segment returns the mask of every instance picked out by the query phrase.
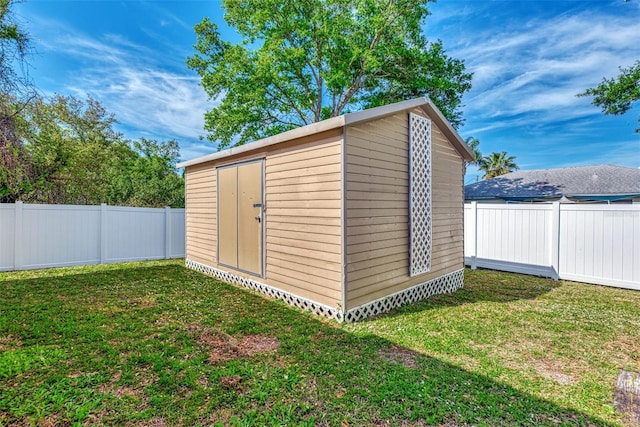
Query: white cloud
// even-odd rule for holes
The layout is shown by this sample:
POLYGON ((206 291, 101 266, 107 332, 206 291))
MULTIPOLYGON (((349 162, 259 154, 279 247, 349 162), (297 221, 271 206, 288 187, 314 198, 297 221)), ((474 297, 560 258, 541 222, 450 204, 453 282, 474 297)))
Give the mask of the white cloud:
POLYGON ((172 56, 169 52, 156 50, 134 43, 118 34, 108 34, 98 38, 75 32, 65 27, 61 35, 49 38, 39 44, 45 50, 62 56, 69 64, 83 63, 67 76, 59 91, 82 97, 90 96, 102 103, 109 111, 115 114, 126 136, 135 139, 143 136, 156 139, 176 139, 181 145, 182 157, 186 158, 195 153, 200 154, 213 151, 215 147, 211 144, 198 142, 203 133, 204 113, 213 106, 200 85, 200 78, 187 70, 173 72, 168 70, 167 64, 159 62, 164 58, 172 56))
MULTIPOLYGON (((577 94, 599 83, 603 77, 617 75, 619 66, 628 66, 640 57, 640 45, 637 41, 640 34, 640 20, 638 14, 624 15, 606 15, 583 11, 573 15, 565 14, 549 20, 533 19, 525 23, 491 27, 478 33, 472 31, 461 35, 461 39, 451 51, 453 56, 465 59, 469 69, 474 72, 474 87, 465 99, 467 117, 475 117, 474 121, 492 121, 475 127, 479 129, 494 129, 500 126, 500 119, 510 119, 516 116, 529 115, 530 123, 540 120, 539 116, 530 113, 540 112, 547 117, 554 115, 564 120, 588 116, 596 111, 587 98, 577 98, 577 94)), ((520 118, 521 124, 528 120, 520 118)))
POLYGON ((37 54, 36 69, 39 79, 36 84, 45 96, 51 96, 55 93, 70 94, 83 98, 89 96, 99 101, 110 112, 115 114, 119 123, 118 128, 128 138, 135 139, 143 137, 161 140, 176 139, 181 145, 181 158, 186 159, 215 151, 215 145, 199 140, 204 131, 204 113, 215 105, 209 99, 200 85, 200 78, 186 67, 185 60, 189 52, 186 45, 171 37, 172 33, 166 31, 167 26, 176 27, 177 31, 192 34, 193 28, 162 5, 151 2, 146 5, 151 13, 149 19, 141 23, 146 28, 138 28, 151 40, 144 42, 144 38, 133 39, 116 31, 88 34, 62 21, 24 9, 28 27, 32 29, 34 47, 37 54))
POLYGON ((89 95, 99 100, 111 111, 115 112, 119 121, 131 127, 161 135, 165 134, 172 137, 198 138, 203 132, 203 115, 210 105, 197 77, 191 77, 154 69, 133 67, 119 64, 114 66, 104 66, 85 70, 68 85, 68 90, 82 96, 89 95))
MULTIPOLYGON (((617 75, 619 66, 628 66, 640 58, 640 1, 632 0, 627 13, 591 2, 567 2, 569 11, 550 18, 516 13, 522 2, 480 2, 471 0, 462 2, 443 2, 433 5, 434 14, 427 22, 427 32, 437 26, 446 32, 431 38, 443 37, 449 55, 465 60, 468 69, 474 72, 473 90, 465 97, 467 124, 463 130, 464 136, 472 135, 481 139, 482 149, 487 152, 507 150, 525 165, 537 166, 534 159, 573 151, 582 155, 585 151, 565 142, 572 138, 578 140, 596 130, 601 122, 593 119, 602 115, 588 98, 577 98, 576 94, 599 83, 602 78, 617 75), (520 155, 533 146, 534 137, 537 151, 542 147, 546 151, 526 159, 520 155), (498 8, 514 8, 491 22, 492 13, 498 8)), ((143 46, 115 33, 90 36, 41 17, 31 23, 42 35, 37 41, 42 54, 54 55, 69 65, 67 74, 54 86, 80 96, 91 95, 117 116, 130 138, 142 136, 158 139, 176 138, 182 145, 182 158, 186 159, 212 152, 216 147, 197 138, 203 133, 203 114, 213 106, 200 86, 198 77, 185 69, 184 58, 190 54, 189 43, 177 39, 176 34, 193 34, 192 27, 182 15, 173 14, 164 4, 151 2, 156 18, 143 20, 138 29, 150 42, 143 46)), ((632 140, 608 156, 609 148, 585 147, 594 150, 590 158, 625 160, 624 150, 638 149, 638 140, 632 140)), ((637 112, 628 130, 631 134, 636 126, 637 112)), ((626 153, 627 162, 640 162, 626 153)))

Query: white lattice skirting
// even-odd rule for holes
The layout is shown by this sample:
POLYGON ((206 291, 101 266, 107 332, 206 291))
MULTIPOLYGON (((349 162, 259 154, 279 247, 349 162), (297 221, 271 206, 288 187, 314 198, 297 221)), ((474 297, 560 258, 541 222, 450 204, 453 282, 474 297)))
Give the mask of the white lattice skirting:
POLYGON ((282 300, 291 305, 318 315, 342 322, 354 322, 389 311, 403 305, 413 303, 433 295, 452 292, 463 287, 463 269, 444 275, 426 282, 357 307, 350 309, 345 313, 340 309, 327 306, 270 286, 248 278, 242 277, 226 271, 221 270, 187 259, 185 263, 187 267, 206 274, 214 276, 223 281, 239 285, 267 295, 273 298, 282 300))
POLYGON ((464 279, 464 269, 460 269, 415 286, 379 299, 348 310, 344 317, 344 321, 351 322, 357 321, 389 311, 400 306, 416 302, 437 294, 441 294, 450 293, 463 287, 464 279))
POLYGON ((284 301, 289 304, 307 311, 341 322, 343 321, 342 311, 295 295, 248 278, 238 276, 232 273, 220 270, 203 264, 187 259, 186 264, 187 267, 216 277, 221 280, 230 283, 236 284, 284 301))

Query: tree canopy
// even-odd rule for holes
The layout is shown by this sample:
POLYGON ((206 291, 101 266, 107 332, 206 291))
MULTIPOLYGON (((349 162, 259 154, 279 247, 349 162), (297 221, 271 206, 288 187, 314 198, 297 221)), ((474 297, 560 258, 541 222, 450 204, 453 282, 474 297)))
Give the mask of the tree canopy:
POLYGON ((516 156, 507 156, 507 152, 504 151, 500 152, 493 152, 489 155, 481 158, 480 163, 479 170, 484 172, 483 179, 489 179, 512 172, 519 169, 518 165, 515 162, 516 156))
POLYGON ((5 138, 0 138, 0 202, 13 202, 17 200, 36 203, 75 204, 100 204, 125 205, 149 207, 182 207, 184 203, 184 180, 176 171, 175 167, 179 154, 178 144, 174 141, 161 142, 145 139, 134 141, 128 140, 114 130, 115 118, 96 100, 89 98, 85 101, 69 96, 56 95, 48 101, 39 97, 17 109, 14 104, 20 102, 6 97, 0 107, 6 110, 19 112, 9 117, 13 120, 10 134, 5 138))
POLYGON ((216 25, 206 18, 194 27, 197 35, 196 54, 187 59, 188 66, 200 74, 204 90, 219 104, 205 114, 205 128, 211 141, 218 142, 220 148, 243 143, 348 112, 426 95, 432 100, 455 127, 464 123, 460 109, 462 96, 471 86, 471 74, 465 71, 464 61, 448 57, 440 41, 429 42, 420 28, 429 14, 427 4, 432 0, 360 0, 353 2, 338 0, 310 0, 290 1, 268 0, 222 0, 226 22, 238 32, 243 39, 241 43, 236 44, 223 40, 216 25))
POLYGON ((114 127, 117 122, 114 115, 110 113, 96 100, 89 98, 85 101, 69 96, 58 95, 45 99, 38 95, 28 79, 26 59, 30 47, 28 34, 16 23, 12 10, 15 0, 0 0, 0 203, 22 201, 35 203, 128 205, 150 207, 184 207, 184 178, 176 173, 175 167, 179 154, 178 144, 174 141, 160 142, 143 138, 137 141, 126 140, 114 127))
MULTIPOLYGON (((640 100, 640 61, 636 61, 635 64, 627 68, 620 68, 620 73, 617 77, 609 79, 605 78, 602 81, 597 87, 588 89, 577 96, 593 96, 592 104, 601 107, 604 114, 620 115, 625 113, 632 108, 633 104, 640 100)), ((635 130, 640 134, 640 126, 635 130)))

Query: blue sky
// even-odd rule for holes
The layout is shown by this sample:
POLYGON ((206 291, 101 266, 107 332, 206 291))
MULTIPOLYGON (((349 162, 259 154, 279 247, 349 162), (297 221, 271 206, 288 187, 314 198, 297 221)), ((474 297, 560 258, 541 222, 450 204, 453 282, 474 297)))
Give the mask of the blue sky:
MULTIPOLYGON (((479 139, 481 152, 508 151, 523 169, 589 165, 604 163, 640 167, 640 134, 635 133, 640 107, 636 106, 624 116, 605 116, 585 98, 577 98, 576 94, 599 83, 603 77, 617 76, 619 66, 628 67, 640 58, 640 0, 571 1, 531 0, 490 1, 484 0, 441 0, 430 7, 432 12, 423 29, 430 39, 441 39, 449 55, 465 60, 468 69, 474 73, 473 88, 464 98, 466 123, 459 131, 462 137, 474 136, 479 139)), ((220 2, 212 0, 156 1, 27 0, 14 6, 17 17, 31 35, 35 50, 29 74, 45 96, 56 93, 81 97, 89 95, 101 102, 119 121, 118 129, 129 138, 175 139, 180 143, 182 159, 188 159, 215 151, 215 145, 201 140, 204 112, 212 106, 199 84, 199 77, 185 66, 185 58, 192 54, 195 37, 192 27, 206 15, 219 25, 226 39, 239 40, 224 23, 220 2)), ((465 181, 474 182, 478 172, 471 167, 465 181)))

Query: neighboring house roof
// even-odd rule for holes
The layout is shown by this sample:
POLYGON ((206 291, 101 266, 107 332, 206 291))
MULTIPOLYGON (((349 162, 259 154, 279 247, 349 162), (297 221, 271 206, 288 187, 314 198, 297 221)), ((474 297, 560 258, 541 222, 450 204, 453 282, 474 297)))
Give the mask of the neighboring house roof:
POLYGON ((435 123, 451 142, 463 158, 468 161, 472 160, 473 156, 466 144, 440 111, 428 98, 423 97, 346 114, 311 124, 262 139, 240 146, 231 148, 177 164, 177 167, 186 167, 262 148, 279 143, 338 128, 375 119, 414 108, 421 108, 435 123))
POLYGON ((509 201, 522 201, 566 198, 592 200, 616 200, 640 197, 640 169, 613 165, 597 165, 595 166, 573 167, 512 172, 504 175, 465 186, 465 200, 503 199, 509 201))

